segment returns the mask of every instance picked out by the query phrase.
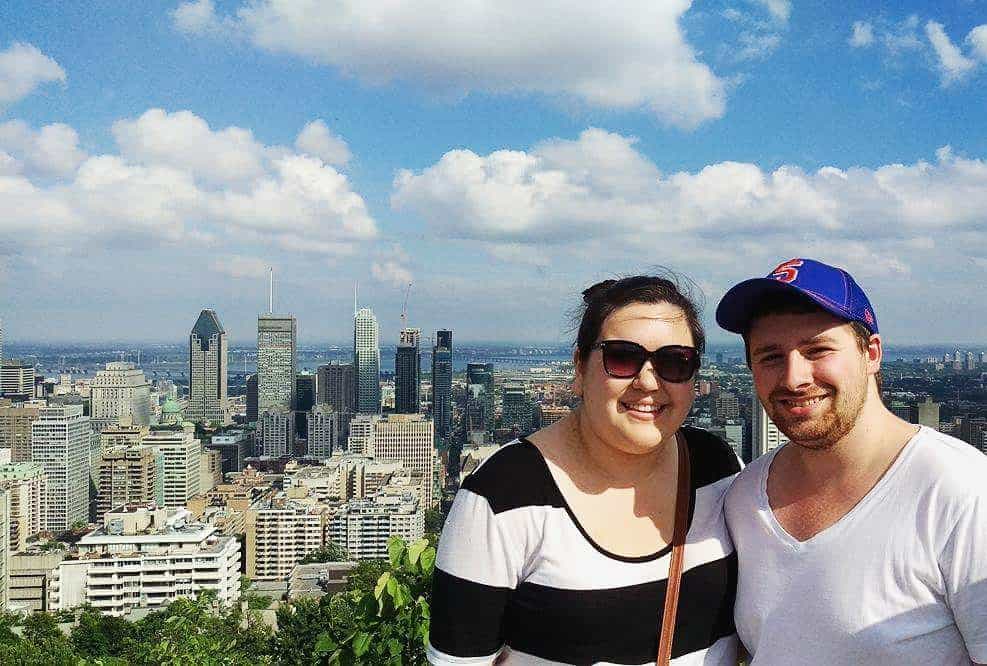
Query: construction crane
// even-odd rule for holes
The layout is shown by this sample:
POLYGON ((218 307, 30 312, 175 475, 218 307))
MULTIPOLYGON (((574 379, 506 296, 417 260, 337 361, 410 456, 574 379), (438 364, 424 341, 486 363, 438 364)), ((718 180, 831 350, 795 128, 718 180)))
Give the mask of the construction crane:
POLYGON ((409 282, 406 287, 402 311, 400 316, 401 322, 401 327, 403 331, 407 326, 407 306, 411 288, 412 286, 412 282, 409 282))

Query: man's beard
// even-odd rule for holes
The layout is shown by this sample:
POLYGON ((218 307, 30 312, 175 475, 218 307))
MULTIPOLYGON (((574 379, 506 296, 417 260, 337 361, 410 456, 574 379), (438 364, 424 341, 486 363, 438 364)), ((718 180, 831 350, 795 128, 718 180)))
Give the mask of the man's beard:
MULTIPOLYGON (((822 450, 829 449, 842 439, 853 429, 866 400, 866 379, 862 385, 847 387, 843 390, 831 389, 825 392, 830 403, 828 409, 809 418, 788 415, 785 409, 777 405, 774 396, 769 401, 769 416, 781 432, 794 444, 813 450, 822 450)), ((806 394, 817 395, 821 392, 818 388, 806 394)))

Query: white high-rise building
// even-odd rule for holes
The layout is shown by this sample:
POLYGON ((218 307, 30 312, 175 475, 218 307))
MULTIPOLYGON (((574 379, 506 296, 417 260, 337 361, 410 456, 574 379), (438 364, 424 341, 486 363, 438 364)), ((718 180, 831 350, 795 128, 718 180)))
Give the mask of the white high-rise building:
POLYGON ((295 317, 288 315, 263 314, 258 317, 258 350, 257 365, 258 387, 258 412, 271 408, 279 407, 290 410, 295 408, 296 394, 296 348, 297 334, 295 317))
POLYGON ((92 429, 89 417, 83 415, 82 404, 40 408, 39 418, 33 422, 31 447, 32 459, 43 467, 47 481, 48 503, 46 529, 55 533, 65 531, 77 522, 88 523, 89 510, 90 470, 89 464, 92 436, 92 429))
POLYGON ((91 417, 94 429, 100 431, 106 427, 119 424, 122 417, 136 425, 146 426, 150 424, 151 412, 150 385, 143 372, 130 362, 111 362, 106 364, 105 369, 98 371, 90 386, 91 408, 91 417))
POLYGON ((200 314, 190 334, 190 369, 189 403, 187 409, 188 418, 194 422, 228 424, 230 420, 227 389, 228 369, 227 335, 214 310, 204 309, 200 314))
POLYGON ((11 510, 10 493, 6 490, 0 488, 0 612, 6 611, 8 604, 9 570, 11 552, 10 535, 10 520, 11 510))
POLYGON ((0 467, 0 487, 8 492, 10 506, 9 517, 10 539, 10 552, 16 552, 27 549, 28 539, 34 537, 45 528, 47 508, 47 483, 42 466, 34 461, 7 464, 0 467))
POLYGON ((376 414, 380 412, 381 391, 380 386, 380 363, 378 322, 372 310, 364 307, 356 313, 354 319, 354 366, 356 387, 355 396, 357 413, 368 414, 376 414))
POLYGON ((282 407, 274 407, 260 410, 256 426, 255 445, 255 454, 261 456, 282 457, 293 453, 295 438, 294 412, 282 407))
POLYGON ((176 508, 184 506, 189 499, 200 492, 200 471, 202 452, 201 442, 194 437, 194 428, 190 426, 180 428, 158 429, 153 430, 143 439, 142 446, 162 455, 162 481, 164 506, 176 508))
POLYGON ((335 450, 339 450, 340 422, 338 413, 328 404, 316 404, 308 415, 308 455, 317 458, 328 458, 335 450))
POLYGON ((436 451, 434 445, 434 427, 432 419, 420 414, 393 414, 373 421, 373 434, 365 452, 376 458, 402 461, 406 470, 421 475, 424 485, 424 502, 423 511, 432 507, 432 483, 435 466, 436 451))
POLYGON ((752 457, 755 459, 768 452, 783 445, 790 440, 781 432, 767 414, 755 393, 752 398, 752 457))
POLYGON ((31 460, 42 465, 48 485, 48 513, 44 528, 51 532, 63 532, 76 523, 89 521, 89 457, 92 441, 92 427, 87 416, 82 416, 82 405, 65 405, 58 407, 42 407, 37 419, 31 423, 31 460))

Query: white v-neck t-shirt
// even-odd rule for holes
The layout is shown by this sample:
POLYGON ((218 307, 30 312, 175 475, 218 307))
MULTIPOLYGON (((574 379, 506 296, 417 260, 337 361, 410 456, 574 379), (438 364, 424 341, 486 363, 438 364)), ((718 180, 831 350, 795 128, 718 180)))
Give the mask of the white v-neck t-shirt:
POLYGON ((740 560, 735 619, 739 637, 752 655, 752 666, 819 664, 833 666, 867 664, 964 665, 987 662, 987 456, 966 443, 924 427, 912 438, 877 485, 843 518, 805 542, 798 541, 783 529, 770 508, 766 491, 768 471, 777 449, 752 462, 736 479, 726 498, 726 520, 740 560))

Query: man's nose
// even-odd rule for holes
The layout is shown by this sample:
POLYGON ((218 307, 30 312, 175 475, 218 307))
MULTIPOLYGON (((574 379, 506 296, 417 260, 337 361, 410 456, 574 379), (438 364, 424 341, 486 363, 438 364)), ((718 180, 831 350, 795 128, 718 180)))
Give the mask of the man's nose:
POLYGON ((786 356, 784 374, 782 378, 783 384, 786 389, 794 390, 813 383, 812 363, 796 350, 786 356))

